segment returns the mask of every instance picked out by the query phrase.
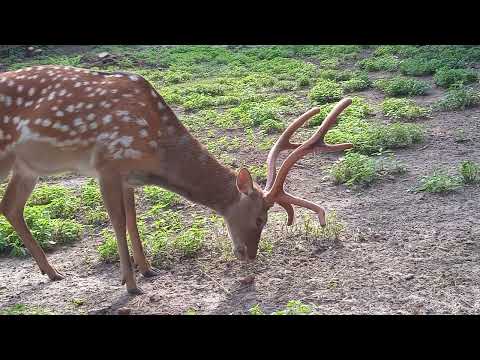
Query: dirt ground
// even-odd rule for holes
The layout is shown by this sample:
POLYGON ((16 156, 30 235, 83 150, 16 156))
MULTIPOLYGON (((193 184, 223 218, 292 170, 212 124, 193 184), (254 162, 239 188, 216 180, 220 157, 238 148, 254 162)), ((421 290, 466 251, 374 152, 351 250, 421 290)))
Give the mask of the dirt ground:
MULTIPOLYGON (((40 272, 31 258, 0 257, 0 309, 19 303, 45 308, 60 314, 115 314, 122 306, 131 309, 131 314, 183 314, 193 308, 197 314, 244 314, 257 303, 268 313, 284 307, 291 299, 314 305, 319 314, 479 314, 480 307, 480 186, 469 186, 445 195, 413 192, 421 177, 440 167, 454 173, 462 159, 480 161, 480 108, 458 112, 435 113, 433 118, 422 121, 427 127, 427 136, 425 142, 409 149, 395 151, 397 159, 406 164, 408 170, 405 174, 381 181, 361 192, 332 184, 319 169, 336 159, 333 155, 310 157, 302 161, 289 177, 288 186, 291 192, 319 203, 328 210, 334 209, 346 227, 339 241, 325 241, 309 247, 298 241, 280 243, 271 256, 260 257, 254 265, 247 265, 234 261, 224 261, 203 253, 201 257, 176 263, 170 269, 161 269, 158 277, 147 279, 137 276, 139 285, 145 293, 139 296, 129 296, 120 282, 119 263, 109 264, 101 262, 96 251, 96 242, 90 238, 59 248, 47 254, 51 263, 67 277, 63 281, 52 282, 40 272), (463 129, 469 140, 464 142, 456 142, 456 131, 463 129), (252 274, 254 283, 242 283, 242 279, 252 274), (72 299, 82 299, 83 305, 72 304, 72 299)), ((433 90, 429 96, 415 99, 426 103, 437 98, 438 94, 433 90)), ((361 94, 374 102, 376 93, 372 90, 361 94)), ((264 232, 272 231, 272 227, 267 225, 264 232)), ((276 206, 275 211, 284 211, 276 206)))
POLYGON ((89 238, 49 253, 49 260, 68 277, 60 282, 51 282, 39 272, 32 259, 2 258, 0 270, 0 307, 21 303, 52 309, 57 313, 72 314, 76 313, 105 314, 115 313, 120 307, 129 307, 134 314, 180 314, 194 308, 200 314, 245 314, 250 307, 258 303, 267 311, 284 307, 287 301, 296 299, 315 304, 319 312, 325 314, 472 314, 480 312, 480 201, 480 187, 468 187, 444 196, 410 192, 421 176, 429 174, 437 167, 450 168, 464 158, 479 159, 480 108, 456 113, 442 113, 426 122, 431 132, 425 143, 415 148, 396 152, 398 159, 408 165, 408 173, 392 180, 386 180, 362 192, 351 191, 331 184, 328 180, 315 176, 315 169, 325 164, 321 157, 304 160, 306 167, 297 169, 291 181, 291 191, 319 202, 328 209, 334 209, 348 227, 340 241, 322 244, 314 251, 286 248, 250 267, 236 262, 230 263, 212 259, 196 259, 176 264, 171 270, 162 270, 159 276, 152 279, 139 278, 139 284, 146 294, 135 297, 128 296, 119 281, 120 275, 118 264, 105 264, 98 261, 94 243, 89 238), (455 143, 454 131, 460 128, 471 135, 471 142, 455 143), (241 279, 252 273, 256 276, 254 283, 242 286, 241 279), (78 307, 72 304, 71 299, 84 299, 84 305, 78 307), (309 192, 302 194, 300 185, 309 192))

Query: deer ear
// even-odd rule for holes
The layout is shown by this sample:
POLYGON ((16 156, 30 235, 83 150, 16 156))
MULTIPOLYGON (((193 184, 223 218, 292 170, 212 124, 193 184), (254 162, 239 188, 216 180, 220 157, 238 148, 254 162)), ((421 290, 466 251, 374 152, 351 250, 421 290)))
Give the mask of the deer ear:
POLYGON ((244 168, 242 168, 238 173, 236 180, 236 184, 239 191, 244 194, 249 195, 253 192, 253 181, 251 176, 248 170, 244 168))

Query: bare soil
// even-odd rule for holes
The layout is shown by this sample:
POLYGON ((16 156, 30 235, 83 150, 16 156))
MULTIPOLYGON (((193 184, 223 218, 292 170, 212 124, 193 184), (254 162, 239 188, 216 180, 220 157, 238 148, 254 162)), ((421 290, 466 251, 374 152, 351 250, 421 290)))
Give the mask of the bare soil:
MULTIPOLYGON (((430 119, 422 121, 427 127, 427 140, 416 147, 395 151, 396 157, 407 166, 408 173, 384 179, 361 191, 334 185, 321 170, 337 158, 331 155, 305 158, 289 177, 288 185, 291 192, 319 203, 328 210, 335 209, 338 216, 347 226, 339 241, 322 241, 311 247, 296 239, 278 244, 272 255, 260 257, 252 266, 234 261, 224 261, 205 252, 198 258, 177 262, 154 278, 146 279, 138 275, 139 286, 146 292, 139 296, 129 296, 120 282, 119 263, 109 264, 101 262, 96 251, 97 241, 86 238, 72 245, 59 248, 48 254, 49 261, 67 277, 63 281, 50 282, 38 269, 32 258, 0 257, 0 309, 19 303, 46 308, 58 314, 116 314, 120 308, 128 307, 132 314, 182 314, 193 308, 199 314, 244 314, 257 303, 267 312, 283 308, 290 299, 314 304, 320 314, 480 314, 480 186, 469 186, 445 195, 412 192, 422 176, 431 174, 435 168, 444 168, 453 174, 462 160, 480 161, 480 108, 475 108, 459 112, 437 113, 430 119), (469 141, 457 142, 456 132, 462 129, 469 141), (73 299, 82 299, 83 305, 74 304, 73 299), (253 282, 245 278, 254 275, 253 282)), ((58 181, 76 187, 75 177, 58 181)), ((426 103, 439 95, 435 89, 431 94, 423 98, 426 103)), ((369 99, 379 96, 376 91, 362 92, 369 99)), ((264 231, 275 231, 270 224, 264 231)), ((274 211, 284 211, 276 207, 274 211)))

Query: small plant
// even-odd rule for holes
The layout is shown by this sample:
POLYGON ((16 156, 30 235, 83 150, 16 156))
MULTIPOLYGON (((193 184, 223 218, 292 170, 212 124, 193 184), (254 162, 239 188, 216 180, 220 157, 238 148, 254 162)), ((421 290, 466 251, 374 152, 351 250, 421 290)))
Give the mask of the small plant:
POLYGON ((458 143, 468 142, 472 140, 470 136, 467 135, 464 129, 456 129, 454 135, 454 141, 458 143))
POLYGON ((267 169, 266 165, 254 165, 249 167, 250 172, 254 180, 258 183, 264 183, 267 179, 267 169))
POLYGON ((80 208, 80 203, 77 197, 66 197, 64 198, 57 198, 52 200, 49 204, 45 206, 45 210, 51 218, 60 219, 73 219, 77 215, 80 208))
POLYGON ((473 184, 480 183, 480 165, 479 165, 472 161, 463 161, 460 165, 459 170, 460 176, 461 174, 462 179, 465 184, 473 184))
POLYGON ((385 99, 381 104, 382 111, 384 115, 390 118, 395 120, 404 119, 409 120, 428 117, 431 112, 429 109, 419 106, 411 99, 393 98, 385 99))
POLYGON ((448 91, 445 97, 437 102, 436 107, 437 108, 444 111, 461 110, 478 105, 480 102, 480 93, 472 89, 464 88, 460 88, 456 89, 452 89, 448 91))
POLYGON ((50 185, 46 184, 38 187, 34 190, 27 203, 27 205, 45 205, 49 204, 54 200, 58 199, 62 200, 68 197, 73 197, 69 190, 65 187, 60 185, 50 185))
POLYGON ((53 313, 49 310, 34 306, 28 306, 24 304, 16 304, 7 308, 0 309, 0 315, 52 315, 53 313))
POLYGON ((87 211, 84 216, 85 216, 85 224, 90 225, 98 226, 107 223, 109 219, 108 212, 97 209, 93 209, 87 211))
POLYGON ((399 76, 388 79, 381 79, 374 82, 374 86, 378 89, 386 93, 387 95, 396 97, 403 96, 408 96, 425 95, 427 91, 430 87, 426 82, 414 79, 399 76))
POLYGON ((478 80, 478 76, 475 71, 466 69, 459 69, 441 68, 435 73, 434 78, 435 83, 440 86, 444 88, 448 88, 453 85, 457 86, 472 83, 478 80))
MULTIPOLYGON (((382 156, 376 160, 376 173, 380 176, 385 176, 389 175, 402 174, 406 173, 407 169, 405 164, 395 159, 393 154, 389 152, 388 156, 382 156)), ((378 154, 381 155, 383 154, 378 154)))
POLYGON ((287 303, 286 309, 277 311, 271 314, 273 315, 311 315, 313 311, 312 307, 297 300, 292 300, 287 303))
POLYGON ((305 214, 302 225, 303 227, 301 230, 304 235, 309 239, 315 240, 326 240, 331 241, 338 240, 345 227, 344 225, 338 218, 335 210, 330 210, 326 215, 326 225, 322 227, 318 223, 318 219, 314 219, 309 215, 305 214))
POLYGON ((105 240, 96 248, 102 260, 108 262, 113 262, 118 261, 119 258, 117 244, 115 236, 113 232, 106 229, 102 231, 102 236, 105 240))
POLYGON ((85 304, 85 300, 81 299, 72 299, 71 302, 75 307, 79 307, 85 304))
POLYGON ((330 102, 336 101, 341 99, 343 95, 343 90, 341 86, 335 82, 330 80, 324 79, 319 79, 316 84, 310 91, 308 95, 311 101, 318 104, 324 104, 330 102))
POLYGON ((99 188, 94 179, 91 179, 82 186, 81 193, 80 197, 81 205, 89 209, 95 209, 103 206, 102 196, 99 188))
POLYGON ((345 93, 347 93, 364 90, 370 87, 371 83, 366 73, 360 73, 354 77, 341 83, 341 87, 342 86, 345 93))
POLYGON ((258 304, 256 304, 248 310, 250 315, 265 315, 265 314, 260 305, 258 304))
POLYGON ((330 169, 330 173, 333 178, 335 183, 344 183, 348 186, 359 185, 367 185, 371 183, 376 179, 375 162, 371 157, 354 152, 348 152, 344 158, 336 162, 330 169))
MULTIPOLYGON (((305 304, 298 300, 290 300, 287 304, 285 309, 275 311, 270 315, 312 315, 314 314, 312 306, 305 304)), ((248 310, 250 315, 265 315, 264 311, 258 303, 248 310)))
POLYGON ((424 191, 432 193, 445 193, 450 192, 457 189, 461 186, 461 181, 457 178, 449 175, 439 170, 435 170, 433 174, 429 176, 424 176, 421 180, 421 185, 417 189, 417 191, 424 191))
POLYGON ((436 63, 428 59, 422 58, 418 58, 404 59, 400 64, 400 71, 403 75, 414 76, 419 76, 430 75, 435 72, 435 67, 436 63))
POLYGON ((392 55, 383 55, 381 56, 368 58, 360 61, 358 64, 360 68, 369 71, 386 71, 393 72, 397 70, 399 65, 399 61, 392 55))
POLYGON ((273 119, 267 119, 260 125, 260 129, 265 133, 267 134, 271 134, 279 132, 283 130, 284 128, 284 124, 280 121, 273 119))
POLYGON ((150 204, 157 206, 161 208, 170 208, 180 203, 180 197, 175 193, 168 191, 156 186, 143 186, 143 192, 145 197, 150 204))
POLYGON ((197 310, 193 308, 188 308, 185 314, 186 315, 197 315, 197 310))
POLYGON ((319 70, 318 77, 322 79, 326 79, 334 81, 345 81, 350 79, 354 77, 355 75, 356 74, 352 71, 348 70, 342 70, 327 69, 323 70, 319 70))
POLYGON ((195 222, 191 227, 180 234, 174 238, 171 244, 172 248, 179 252, 186 257, 190 257, 194 255, 202 248, 204 241, 205 236, 205 232, 204 228, 199 224, 201 223, 195 222))

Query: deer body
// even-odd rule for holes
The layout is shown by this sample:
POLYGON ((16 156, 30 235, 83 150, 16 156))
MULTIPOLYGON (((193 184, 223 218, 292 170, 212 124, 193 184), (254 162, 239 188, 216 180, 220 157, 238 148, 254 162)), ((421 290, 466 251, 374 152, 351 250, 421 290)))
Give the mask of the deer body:
MULTIPOLYGON (((274 203, 279 184, 274 184, 276 169, 270 171, 269 184, 275 191, 266 192, 253 182, 249 173, 244 169, 237 174, 221 164, 187 131, 164 100, 147 81, 137 75, 125 73, 106 73, 70 67, 50 66, 37 66, 0 74, 0 182, 11 172, 12 176, 0 205, 0 210, 16 230, 43 273, 53 280, 61 279, 62 275, 49 264, 43 251, 33 238, 23 218, 23 210, 39 176, 71 171, 98 178, 103 198, 117 239, 123 281, 130 293, 139 293, 132 269, 126 238, 127 230, 131 240, 134 260, 143 276, 152 276, 156 274, 146 259, 137 230, 133 186, 157 185, 177 193, 192 201, 213 209, 225 218, 236 255, 241 259, 254 259, 256 254, 261 232, 267 220, 267 211, 274 203)), ((289 224, 293 215, 287 193, 277 201, 289 212, 289 224)), ((269 156, 269 167, 274 168, 275 159, 269 156)), ((285 169, 280 169, 279 176, 286 177, 285 169)), ((276 146, 275 154, 282 150, 276 146)), ((291 144, 290 149, 297 147, 291 144)))

